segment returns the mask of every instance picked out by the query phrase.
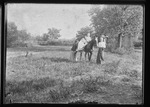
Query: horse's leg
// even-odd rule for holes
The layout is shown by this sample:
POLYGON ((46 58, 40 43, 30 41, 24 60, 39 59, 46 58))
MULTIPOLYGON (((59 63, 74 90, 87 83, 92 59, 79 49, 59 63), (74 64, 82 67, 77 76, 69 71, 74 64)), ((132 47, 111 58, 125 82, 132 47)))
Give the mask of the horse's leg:
POLYGON ((92 53, 91 51, 90 54, 89 61, 91 61, 92 53))
POLYGON ((77 56, 76 58, 77 54, 77 50, 75 53, 74 51, 74 60, 77 61, 77 56))
POLYGON ((86 62, 86 58, 87 52, 85 52, 85 60, 86 62))
POLYGON ((82 50, 80 53, 80 60, 81 62, 82 54, 82 50))
POLYGON ((88 51, 88 61, 90 57, 90 53, 88 51))

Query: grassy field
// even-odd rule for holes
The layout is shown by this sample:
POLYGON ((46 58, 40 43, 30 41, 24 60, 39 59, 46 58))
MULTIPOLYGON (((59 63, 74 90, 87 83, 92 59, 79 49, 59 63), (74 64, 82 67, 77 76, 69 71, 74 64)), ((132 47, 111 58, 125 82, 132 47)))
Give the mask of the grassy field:
POLYGON ((82 61, 74 62, 70 61, 70 47, 66 46, 53 46, 45 47, 37 46, 26 49, 24 48, 14 48, 16 49, 8 48, 7 51, 7 62, 6 73, 6 93, 11 93, 6 96, 6 103, 12 102, 13 103, 62 103, 77 102, 75 101, 82 102, 96 102, 104 104, 110 104, 114 103, 121 104, 141 104, 143 99, 142 90, 142 51, 136 51, 129 55, 120 55, 114 54, 107 52, 104 57, 105 61, 103 61, 101 65, 96 65, 96 59, 97 49, 95 49, 92 57, 92 61, 90 62, 84 60, 84 56, 82 61), (29 50, 30 55, 27 57, 25 57, 25 50, 29 50))

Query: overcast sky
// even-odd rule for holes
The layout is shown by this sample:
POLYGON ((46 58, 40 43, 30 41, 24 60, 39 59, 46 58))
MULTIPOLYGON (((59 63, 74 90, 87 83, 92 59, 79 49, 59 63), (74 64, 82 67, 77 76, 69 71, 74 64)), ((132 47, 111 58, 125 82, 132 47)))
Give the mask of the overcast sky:
POLYGON ((63 36, 60 38, 70 39, 76 36, 77 31, 81 29, 83 27, 90 25, 90 17, 89 17, 87 12, 91 7, 93 5, 69 4, 8 4, 8 10, 7 14, 8 22, 15 22, 15 23, 20 31, 20 29, 25 29, 33 35, 41 35, 48 32, 48 28, 52 28, 53 27, 59 29, 61 29, 60 34, 63 36))

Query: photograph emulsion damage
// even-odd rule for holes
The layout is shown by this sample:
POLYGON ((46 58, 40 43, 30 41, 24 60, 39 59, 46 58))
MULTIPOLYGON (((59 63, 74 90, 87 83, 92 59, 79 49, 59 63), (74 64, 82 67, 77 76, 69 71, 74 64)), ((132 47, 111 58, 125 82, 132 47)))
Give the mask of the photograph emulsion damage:
POLYGON ((143 80, 142 76, 143 72, 142 67, 143 38, 144 34, 143 21, 143 9, 142 5, 113 5, 67 4, 7 4, 7 48, 6 55, 6 72, 5 103, 44 103, 48 104, 55 103, 77 104, 81 103, 85 104, 89 103, 100 104, 143 104, 143 80))

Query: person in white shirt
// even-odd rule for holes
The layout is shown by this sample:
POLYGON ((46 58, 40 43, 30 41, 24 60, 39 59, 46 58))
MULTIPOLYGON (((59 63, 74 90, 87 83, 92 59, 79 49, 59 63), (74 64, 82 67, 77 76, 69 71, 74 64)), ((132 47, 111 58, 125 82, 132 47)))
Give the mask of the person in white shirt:
POLYGON ((104 50, 106 47, 106 38, 109 36, 101 35, 102 36, 98 37, 96 41, 97 41, 97 46, 99 49, 98 48, 97 58, 97 62, 96 60, 97 64, 101 63, 101 60, 105 61, 104 60, 104 50))

